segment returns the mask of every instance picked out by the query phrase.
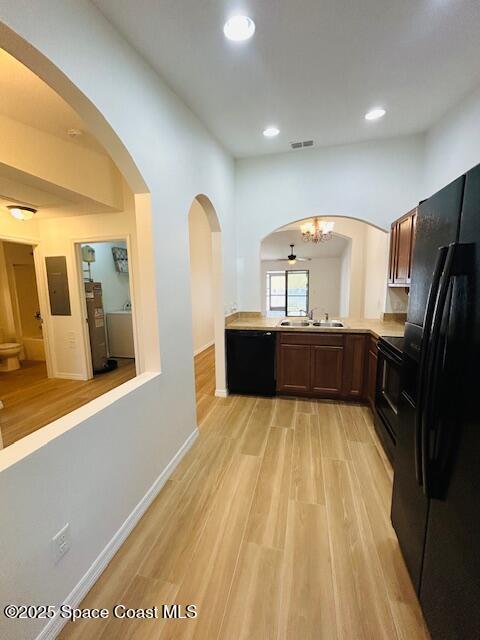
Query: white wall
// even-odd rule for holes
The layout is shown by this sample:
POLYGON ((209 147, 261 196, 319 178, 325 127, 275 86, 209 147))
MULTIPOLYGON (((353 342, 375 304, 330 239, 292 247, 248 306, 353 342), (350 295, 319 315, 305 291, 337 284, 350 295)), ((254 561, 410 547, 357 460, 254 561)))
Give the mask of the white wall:
MULTIPOLYGON (((119 247, 126 248, 126 244, 125 240, 118 240, 113 242, 89 243, 95 251, 95 262, 91 263, 91 274, 94 281, 102 283, 102 294, 104 309, 105 312, 122 310, 125 303, 131 302, 131 297, 129 279, 129 274, 125 273, 120 273, 116 270, 112 254, 112 247, 119 247)), ((83 263, 83 268, 87 269, 87 263, 83 263)))
POLYGON ((339 305, 340 309, 340 316, 345 318, 349 316, 350 302, 350 292, 351 270, 352 247, 352 243, 350 242, 343 252, 341 257, 340 274, 340 301, 339 305))
POLYGON ((425 142, 425 174, 424 197, 428 197, 447 184, 480 162, 480 88, 475 92, 467 97, 451 110, 433 127, 428 132, 425 142))
MULTIPOLYGON (((161 374, 144 384, 128 382, 129 394, 121 399, 114 391, 108 406, 71 429, 49 428, 30 437, 31 447, 25 440, 0 452, 0 511, 10 515, 1 526, 0 553, 2 560, 1 601, 59 603, 69 594, 196 427, 187 213, 196 194, 207 194, 216 209, 222 231, 224 292, 227 305, 236 301, 235 252, 233 210, 234 165, 230 158, 193 115, 88 1, 43 0, 40 4, 22 0, 1 4, 0 19, 34 46, 27 52, 30 65, 72 99, 83 118, 127 174, 138 194, 142 184, 118 140, 122 140, 150 191, 153 214, 151 236, 155 249, 156 286, 161 354, 161 374), (70 523, 73 542, 71 550, 56 567, 50 558, 50 539, 66 522, 70 523), (37 52, 52 62, 81 90, 79 95, 37 52), (105 130, 105 121, 109 123, 118 138, 105 130), (99 117, 91 102, 104 117, 99 117)), ((10 640, 30 640, 43 628, 44 621, 12 622, 0 618, 0 637, 10 640)), ((21 56, 21 48, 15 37, 0 30, 0 45, 21 56)))
POLYGON ((388 313, 406 313, 408 309, 408 294, 404 288, 398 287, 388 287, 386 292, 385 311, 388 313))
POLYGON ((199 352, 213 343, 214 339, 213 281, 212 248, 212 235, 208 219, 202 207, 198 202, 194 200, 189 215, 189 242, 192 307, 193 342, 194 354, 199 352))
POLYGON ((367 226, 365 232, 365 262, 364 285, 364 302, 363 317, 378 319, 385 310, 385 302, 389 253, 389 235, 371 226, 367 226))
POLYGON ((332 258, 315 258, 306 263, 293 267, 286 261, 275 261, 261 260, 261 278, 262 312, 266 314, 266 273, 269 271, 300 269, 298 270, 309 270, 309 309, 316 309, 315 316, 327 312, 332 316, 340 314, 340 277, 341 263, 340 258, 330 257, 332 258))
MULTIPOLYGON (((258 269, 261 240, 275 229, 297 220, 315 215, 323 216, 340 215, 365 220, 385 229, 389 228, 391 222, 416 205, 421 197, 423 184, 423 136, 408 137, 325 149, 316 149, 241 160, 237 161, 236 184, 238 283, 239 305, 242 310, 261 310, 261 297, 258 269)), ((357 307, 354 300, 350 303, 357 307)))

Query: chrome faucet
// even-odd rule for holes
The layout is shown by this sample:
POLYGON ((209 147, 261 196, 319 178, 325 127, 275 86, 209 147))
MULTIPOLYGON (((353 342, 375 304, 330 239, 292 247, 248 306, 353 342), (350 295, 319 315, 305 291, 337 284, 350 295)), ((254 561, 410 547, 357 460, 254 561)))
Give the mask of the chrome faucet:
MULTIPOLYGON (((308 315, 309 318, 312 322, 313 320, 314 311, 315 311, 321 307, 317 307, 312 309, 311 309, 308 315)), ((329 316, 328 312, 324 312, 325 320, 326 321, 330 320, 329 319, 329 316)))

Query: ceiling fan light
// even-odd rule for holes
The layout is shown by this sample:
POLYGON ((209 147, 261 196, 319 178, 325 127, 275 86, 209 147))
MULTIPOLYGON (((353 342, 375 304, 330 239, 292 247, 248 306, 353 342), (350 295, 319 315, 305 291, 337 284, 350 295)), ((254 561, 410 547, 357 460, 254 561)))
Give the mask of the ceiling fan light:
POLYGON ((297 257, 295 253, 294 255, 294 244, 290 244, 291 252, 291 253, 287 256, 288 264, 292 265, 296 264, 296 259, 297 257))

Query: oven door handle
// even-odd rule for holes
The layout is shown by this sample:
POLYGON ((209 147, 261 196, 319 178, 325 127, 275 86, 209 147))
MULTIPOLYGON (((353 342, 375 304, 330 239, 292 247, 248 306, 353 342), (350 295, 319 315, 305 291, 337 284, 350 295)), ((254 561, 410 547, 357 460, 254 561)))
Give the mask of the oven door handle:
POLYGON ((397 356, 383 347, 379 341, 378 346, 378 348, 377 346, 378 351, 388 362, 392 362, 396 365, 401 366, 402 362, 402 359, 398 356, 397 356))
POLYGON ((415 467, 417 483, 421 486, 423 483, 423 460, 422 433, 423 418, 426 388, 426 372, 428 368, 430 340, 435 308, 438 298, 441 278, 445 264, 448 251, 448 246, 442 246, 438 250, 431 284, 428 295, 423 324, 423 332, 421 346, 421 351, 418 377, 417 398, 415 418, 415 467))

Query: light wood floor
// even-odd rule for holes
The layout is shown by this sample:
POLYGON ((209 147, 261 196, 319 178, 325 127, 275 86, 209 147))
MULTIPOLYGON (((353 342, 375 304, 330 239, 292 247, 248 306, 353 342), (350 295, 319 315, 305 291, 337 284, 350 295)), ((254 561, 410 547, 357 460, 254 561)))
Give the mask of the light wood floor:
POLYGON ((5 447, 92 400, 136 376, 134 359, 118 359, 118 369, 99 375, 88 381, 81 381, 47 378, 45 362, 23 361, 21 369, 7 373, 0 373, 0 399, 4 404, 4 409, 0 411, 0 427, 5 447))
POLYGON ((214 345, 195 357, 195 380, 197 408, 197 420, 198 424, 202 423, 206 416, 216 403, 215 392, 215 354, 214 345))
POLYGON ((213 383, 206 380, 207 361, 211 361, 211 351, 197 358, 197 387, 201 422, 199 438, 84 601, 82 607, 111 607, 118 602, 136 608, 175 603, 198 605, 196 620, 84 621, 69 624, 59 636, 65 640, 179 639, 212 640, 423 640, 427 638, 418 604, 404 566, 389 518, 392 471, 377 442, 367 407, 301 400, 234 397, 210 400, 213 383))

